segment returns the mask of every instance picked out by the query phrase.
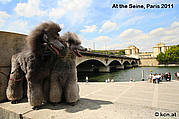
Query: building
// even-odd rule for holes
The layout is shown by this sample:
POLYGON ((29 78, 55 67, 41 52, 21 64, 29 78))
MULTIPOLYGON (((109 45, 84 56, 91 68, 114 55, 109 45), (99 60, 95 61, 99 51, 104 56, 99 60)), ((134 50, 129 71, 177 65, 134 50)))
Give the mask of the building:
POLYGON ((140 52, 139 54, 139 50, 136 46, 132 45, 128 46, 128 48, 123 50, 125 50, 125 55, 129 57, 140 58, 156 58, 159 53, 161 52, 166 53, 164 52, 170 48, 170 46, 167 46, 163 43, 157 43, 159 44, 155 44, 157 45, 153 47, 153 52, 140 52))
POLYGON ((142 52, 139 54, 139 58, 156 58, 158 54, 162 52, 165 53, 165 51, 169 49, 170 47, 171 46, 167 46, 163 43, 157 43, 159 44, 155 44, 157 45, 153 47, 153 52, 142 52))
POLYGON ((169 49, 170 47, 171 46, 167 46, 163 43, 160 43, 156 44, 153 48, 153 52, 140 52, 139 54, 139 49, 133 45, 129 46, 127 49, 123 49, 125 50, 125 56, 129 57, 138 58, 139 58, 141 63, 140 65, 143 66, 158 66, 158 61, 156 59, 157 55, 162 52, 165 53, 165 51, 169 49))
POLYGON ((154 47, 153 48, 153 52, 143 52, 139 54, 140 62, 141 62, 141 66, 159 66, 159 63, 156 59, 157 55, 162 52, 165 53, 165 51, 169 49, 170 47, 171 46, 167 46, 163 43, 159 43, 154 47))
POLYGON ((149 58, 153 57, 153 52, 143 52, 139 53, 139 58, 149 58))
POLYGON ((165 46, 165 44, 163 43, 158 43, 158 45, 157 43, 155 47, 153 47, 153 57, 157 57, 158 54, 162 52, 164 53, 164 52, 170 48, 170 46, 165 46))
POLYGON ((139 58, 139 49, 135 46, 134 45, 130 45, 130 46, 127 47, 129 48, 125 49, 125 55, 129 57, 139 58))

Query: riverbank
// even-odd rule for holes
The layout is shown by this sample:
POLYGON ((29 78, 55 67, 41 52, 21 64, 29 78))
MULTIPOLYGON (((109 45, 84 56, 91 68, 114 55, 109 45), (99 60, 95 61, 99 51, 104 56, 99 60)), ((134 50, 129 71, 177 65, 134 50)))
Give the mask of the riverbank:
POLYGON ((24 102, 13 105, 9 103, 11 102, 0 103, 0 119, 9 119, 19 119, 19 114, 25 119, 66 119, 70 118, 75 119, 142 119, 161 118, 163 119, 165 114, 171 115, 166 117, 168 118, 175 119, 179 118, 179 81, 165 82, 160 83, 162 84, 155 84, 139 81, 137 82, 125 82, 105 83, 101 82, 101 83, 96 82, 84 83, 79 83, 80 90, 80 94, 81 98, 77 105, 73 106, 69 106, 63 103, 56 106, 48 105, 42 107, 42 109, 36 111, 32 110, 28 103, 24 102), (159 116, 154 116, 158 114, 164 114, 159 116))
POLYGON ((157 57, 151 57, 147 58, 140 58, 140 62, 139 66, 143 67, 147 66, 145 67, 160 67, 161 65, 161 67, 165 66, 172 67, 179 66, 179 64, 159 64, 159 63, 156 58, 157 57))

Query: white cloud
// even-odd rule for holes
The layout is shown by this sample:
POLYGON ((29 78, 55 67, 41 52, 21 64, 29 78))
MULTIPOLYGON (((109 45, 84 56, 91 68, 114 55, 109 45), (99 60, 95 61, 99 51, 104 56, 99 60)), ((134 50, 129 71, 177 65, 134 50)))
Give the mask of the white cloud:
POLYGON ((120 43, 115 43, 117 44, 111 44, 109 47, 108 45, 109 49, 113 50, 122 49, 126 48, 124 44, 120 43))
POLYGON ((49 16, 56 19, 60 19, 66 12, 65 9, 61 8, 52 8, 50 14, 49 12, 49 16))
MULTIPOLYGON (((118 42, 122 42, 120 43, 123 45, 117 44, 114 46, 116 49, 118 45, 122 47, 122 48, 126 48, 130 45, 134 45, 140 49, 141 50, 145 50, 146 49, 141 49, 143 45, 144 46, 148 46, 146 47, 149 48, 151 47, 151 42, 148 38, 148 34, 145 34, 143 31, 135 29, 129 28, 131 29, 128 29, 121 33, 117 38, 118 42)), ((119 50, 120 48, 120 47, 118 48, 119 50)))
POLYGON ((96 25, 91 25, 93 26, 85 26, 85 29, 80 30, 80 32, 92 32, 96 31, 96 27, 97 29, 96 25))
POLYGON ((95 46, 96 48, 94 49, 103 49, 108 50, 109 48, 109 44, 110 44, 112 40, 113 39, 107 36, 99 36, 93 39, 92 40, 94 44, 95 42, 95 46))
POLYGON ((138 41, 143 39, 147 39, 146 38, 145 32, 144 34, 143 31, 135 29, 128 29, 126 30, 119 35, 118 39, 125 40, 130 38, 131 41, 138 41))
POLYGON ((107 41, 111 41, 112 39, 110 37, 106 36, 99 36, 93 39, 96 41, 98 41, 102 42, 107 41))
POLYGON ((109 49, 108 43, 109 45, 112 40, 110 37, 106 36, 99 36, 93 39, 90 39, 90 40, 85 37, 81 34, 78 35, 78 36, 82 42, 82 44, 84 47, 93 49, 97 50, 101 50, 104 49, 102 50, 107 49, 105 50, 109 49))
POLYGON ((148 34, 153 35, 162 35, 160 33, 164 32, 166 30, 163 28, 158 28, 156 29, 155 29, 149 32, 151 33, 148 34))
POLYGON ((102 26, 102 27, 99 32, 110 32, 117 29, 117 25, 118 27, 117 23, 109 21, 106 21, 102 26))
MULTIPOLYGON (((126 26, 139 24, 144 22, 142 21, 145 21, 149 19, 154 20, 152 19, 156 20, 154 19, 159 18, 162 16, 167 15, 165 16, 170 16, 170 12, 164 12, 160 14, 157 13, 159 12, 152 12, 154 11, 148 12, 147 13, 145 8, 145 10, 142 8, 133 9, 129 8, 124 8, 126 9, 120 9, 116 12, 115 13, 112 17, 112 19, 119 22, 120 24, 121 22, 120 27, 123 27, 123 25, 126 26)), ((163 3, 163 0, 125 0, 126 3, 124 4, 132 4, 134 5, 139 4, 137 5, 142 5, 146 6, 146 4, 151 4, 156 5, 154 4, 159 4, 163 3)), ((172 3, 173 4, 178 4, 179 2, 178 0, 173 0, 172 3)), ((165 0, 165 3, 170 3, 171 5, 171 0, 165 0)))
POLYGON ((45 11, 41 11, 39 7, 40 1, 41 0, 28 0, 28 2, 26 3, 18 3, 15 9, 13 10, 18 14, 16 15, 28 17, 37 16, 41 16, 45 15, 45 11))
POLYGON ((0 18, 7 18, 11 16, 4 11, 0 11, 0 18))
POLYGON ((177 21, 173 22, 169 28, 157 28, 152 30, 148 33, 144 33, 143 31, 135 29, 128 29, 123 32, 117 37, 118 41, 118 42, 122 42, 123 45, 116 44, 112 47, 122 46, 127 47, 129 45, 135 45, 141 49, 139 50, 145 50, 143 51, 150 50, 152 51, 152 46, 155 46, 157 43, 162 42, 166 43, 167 45, 171 45, 178 44, 179 42, 179 22, 175 22, 177 21))
POLYGON ((15 20, 17 21, 12 22, 6 26, 8 27, 5 29, 12 32, 16 32, 24 34, 25 32, 27 34, 28 33, 30 29, 26 27, 28 27, 27 23, 28 25, 27 21, 19 20, 15 20))
POLYGON ((56 8, 52 8, 49 13, 50 18, 59 19, 64 16, 65 16, 73 22, 71 23, 81 22, 79 21, 83 20, 84 17, 88 15, 87 14, 86 11, 89 6, 90 6, 91 2, 91 0, 58 0, 58 7, 56 8))
POLYGON ((5 20, 11 16, 4 11, 0 11, 0 26, 3 26, 5 23, 7 21, 5 20))
POLYGON ((140 21, 144 18, 146 17, 143 16, 135 16, 131 18, 126 21, 124 21, 121 25, 121 26, 124 25, 131 25, 140 23, 140 21))
POLYGON ((179 22, 175 22, 177 21, 173 22, 169 28, 159 28, 152 30, 149 34, 150 39, 157 39, 163 42, 176 41, 177 39, 179 43, 179 22))
POLYGON ((176 21, 172 23, 171 26, 172 28, 177 27, 179 27, 179 22, 176 22, 176 21))
POLYGON ((89 40, 81 34, 78 35, 79 38, 82 42, 82 46, 86 47, 87 48, 93 48, 93 44, 94 42, 89 40))
POLYGON ((0 0, 0 3, 5 4, 9 2, 11 2, 11 0, 0 0))
POLYGON ((11 23, 12 27, 18 26, 20 28, 25 28, 27 26, 27 22, 26 21, 22 21, 19 20, 12 22, 12 25, 11 23))

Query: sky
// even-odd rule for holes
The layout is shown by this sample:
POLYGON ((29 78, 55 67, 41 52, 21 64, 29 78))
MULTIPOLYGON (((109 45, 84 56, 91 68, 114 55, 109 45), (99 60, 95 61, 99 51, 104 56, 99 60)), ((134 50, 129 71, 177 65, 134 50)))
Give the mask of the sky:
POLYGON ((153 47, 158 43, 162 42, 168 45, 175 45, 179 44, 179 0, 0 0, 0 31, 16 32, 17 33, 28 34, 35 27, 42 22, 48 21, 52 21, 59 24, 62 28, 61 35, 65 32, 75 32, 79 37, 82 42, 82 45, 88 48, 99 50, 110 50, 125 49, 130 45, 134 45, 139 48, 140 52, 149 51, 153 51, 153 47), (146 6, 146 4, 156 5, 167 4, 173 4, 173 8, 132 8, 112 8, 113 4, 122 4, 127 5, 131 4, 135 5, 137 4, 146 6))

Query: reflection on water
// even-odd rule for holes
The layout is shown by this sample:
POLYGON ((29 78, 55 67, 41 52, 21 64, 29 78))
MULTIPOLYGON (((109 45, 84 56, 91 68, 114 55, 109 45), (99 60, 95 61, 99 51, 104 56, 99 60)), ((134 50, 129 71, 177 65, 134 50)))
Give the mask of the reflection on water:
POLYGON ((88 76, 89 78, 89 82, 105 82, 105 80, 109 78, 110 79, 114 79, 115 82, 121 82, 130 81, 131 78, 135 79, 137 81, 141 81, 142 77, 142 72, 144 69, 144 77, 146 81, 147 77, 147 74, 149 74, 151 70, 152 72, 150 73, 163 73, 170 72, 172 75, 172 79, 174 79, 174 74, 175 72, 179 72, 179 67, 135 67, 137 68, 132 69, 134 68, 129 69, 121 70, 115 72, 109 73, 78 73, 78 80, 79 82, 83 82, 85 81, 85 77, 88 76))

